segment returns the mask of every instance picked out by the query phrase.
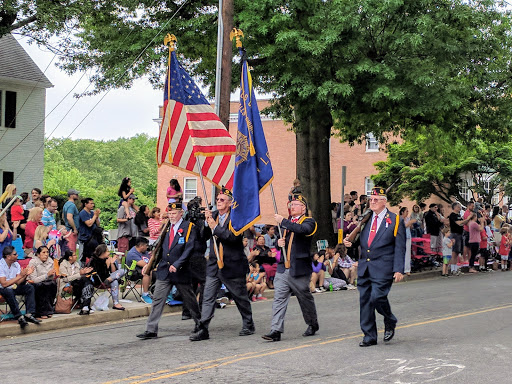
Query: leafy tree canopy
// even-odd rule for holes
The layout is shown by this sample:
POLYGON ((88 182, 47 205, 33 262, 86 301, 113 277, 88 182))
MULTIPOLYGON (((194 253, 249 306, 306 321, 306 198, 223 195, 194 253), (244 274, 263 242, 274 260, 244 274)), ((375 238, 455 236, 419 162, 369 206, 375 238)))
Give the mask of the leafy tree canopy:
POLYGON ((461 194, 461 187, 466 187, 483 198, 485 202, 490 202, 494 194, 509 189, 512 181, 512 144, 508 142, 487 142, 480 139, 475 139, 467 142, 449 135, 440 129, 430 130, 423 129, 407 135, 402 143, 388 144, 388 160, 375 163, 379 173, 372 179, 379 185, 394 185, 390 192, 390 202, 397 205, 405 198, 415 201, 422 201, 434 195, 450 204, 454 199, 467 205, 467 195, 461 194))
POLYGON ((117 194, 122 178, 130 177, 138 199, 136 204, 154 207, 156 200, 156 191, 157 169, 155 158, 156 138, 150 138, 146 135, 138 135, 129 139, 121 138, 116 140, 106 141, 59 139, 46 140, 45 147, 44 192, 54 196, 67 196, 67 190, 72 188, 80 190, 81 197, 90 197, 94 199, 97 207, 102 210, 100 217, 103 226, 108 229, 117 228, 116 215, 119 202, 119 198, 117 194))

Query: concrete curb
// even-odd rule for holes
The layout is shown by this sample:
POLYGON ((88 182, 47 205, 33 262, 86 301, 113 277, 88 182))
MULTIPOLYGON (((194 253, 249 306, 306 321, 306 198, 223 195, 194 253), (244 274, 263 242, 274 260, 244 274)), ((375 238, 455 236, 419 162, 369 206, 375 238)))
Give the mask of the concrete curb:
MULTIPOLYGON (((77 327, 94 325, 131 319, 149 316, 151 306, 143 303, 133 302, 131 303, 121 303, 127 308, 123 311, 114 310, 102 311, 96 312, 88 316, 79 316, 77 309, 70 314, 56 314, 50 319, 45 320, 39 325, 29 324, 23 331, 16 321, 5 321, 0 324, 0 338, 13 337, 25 335, 40 332, 58 330, 77 327)), ((437 269, 414 273, 406 277, 405 282, 440 277, 440 269, 437 269)), ((178 305, 174 306, 166 306, 163 313, 174 313, 181 312, 183 306, 178 305)), ((268 290, 263 295, 271 301, 274 297, 274 290, 268 290)))

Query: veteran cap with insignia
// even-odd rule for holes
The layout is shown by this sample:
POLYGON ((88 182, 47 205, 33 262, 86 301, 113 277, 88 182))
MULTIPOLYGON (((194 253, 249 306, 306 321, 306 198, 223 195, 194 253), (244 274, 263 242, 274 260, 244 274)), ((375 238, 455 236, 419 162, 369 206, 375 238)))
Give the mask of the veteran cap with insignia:
POLYGON ((233 197, 232 192, 228 189, 223 186, 222 187, 220 193, 225 195, 232 199, 233 197))
POLYGON ((304 205, 307 209, 307 201, 305 197, 303 195, 299 194, 293 194, 291 200, 292 201, 298 201, 304 205))
POLYGON ((386 192, 384 188, 380 187, 374 187, 371 192, 371 195, 374 196, 381 196, 386 197, 386 192))
POLYGON ((169 203, 168 208, 169 212, 171 210, 182 210, 182 203, 178 202, 172 202, 174 203, 169 203))

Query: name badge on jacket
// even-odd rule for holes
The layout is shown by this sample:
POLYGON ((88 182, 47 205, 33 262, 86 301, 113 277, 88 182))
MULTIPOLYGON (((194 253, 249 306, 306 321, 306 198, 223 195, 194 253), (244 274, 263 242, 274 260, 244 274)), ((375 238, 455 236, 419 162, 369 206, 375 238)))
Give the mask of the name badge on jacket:
POLYGON ((183 244, 185 243, 185 239, 184 237, 180 237, 178 241, 178 244, 183 244))

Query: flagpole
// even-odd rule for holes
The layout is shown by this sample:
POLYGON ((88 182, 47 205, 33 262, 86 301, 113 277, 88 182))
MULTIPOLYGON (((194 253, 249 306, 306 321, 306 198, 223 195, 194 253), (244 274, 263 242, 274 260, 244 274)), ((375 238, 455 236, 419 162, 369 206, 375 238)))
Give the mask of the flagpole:
MULTIPOLYGON (((274 209, 275 214, 278 214, 278 211, 275 196, 273 187, 273 183, 270 183, 270 189, 273 203, 274 209)), ((284 247, 281 247, 281 254, 283 258, 283 262, 285 263, 286 266, 287 260, 287 255, 284 247)), ((278 225, 278 230, 280 238, 283 238, 280 223, 278 225)))
MULTIPOLYGON (((209 205, 206 188, 205 186, 203 174, 201 168, 200 162, 198 157, 196 157, 196 159, 197 171, 200 177, 202 187, 205 200, 206 206, 209 210, 209 205)), ((212 237, 215 254, 217 257, 217 262, 219 269, 222 269, 224 265, 223 260, 220 259, 220 257, 218 247, 215 236, 214 237, 212 232, 212 237)))

